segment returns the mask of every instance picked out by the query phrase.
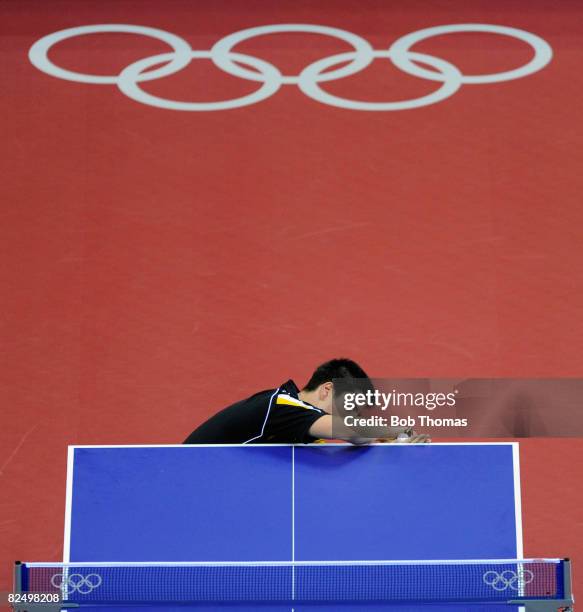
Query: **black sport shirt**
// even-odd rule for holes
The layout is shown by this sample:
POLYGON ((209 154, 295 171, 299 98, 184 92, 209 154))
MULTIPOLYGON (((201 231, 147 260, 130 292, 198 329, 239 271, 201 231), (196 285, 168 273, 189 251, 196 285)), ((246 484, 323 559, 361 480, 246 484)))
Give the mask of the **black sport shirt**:
POLYGON ((299 390, 293 381, 289 380, 278 388, 259 392, 220 411, 194 430, 183 444, 217 444, 308 443, 317 440, 308 433, 313 423, 326 414, 326 412, 298 398, 299 390))

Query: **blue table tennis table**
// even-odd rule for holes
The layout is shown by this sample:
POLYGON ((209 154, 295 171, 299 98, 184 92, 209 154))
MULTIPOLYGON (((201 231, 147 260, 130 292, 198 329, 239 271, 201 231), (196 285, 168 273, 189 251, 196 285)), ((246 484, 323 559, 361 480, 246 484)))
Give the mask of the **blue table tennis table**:
MULTIPOLYGON (((300 589, 295 572, 307 562, 350 564, 399 561, 432 561, 523 558, 518 443, 457 444, 404 445, 386 444, 357 447, 343 444, 287 445, 135 446, 79 446, 69 447, 64 553, 64 563, 177 564, 183 563, 240 564, 258 563, 292 568, 291 600, 268 605, 240 602, 237 611, 263 610, 312 611, 387 609, 379 603, 321 602, 316 605, 294 600, 300 589)), ((225 602, 208 602, 195 609, 206 612, 225 609, 225 602)), ((475 605, 458 609, 510 610, 509 605, 475 605)), ((419 606, 400 602, 398 610, 417 610, 419 606)), ((452 610, 452 605, 434 605, 433 612, 452 610)), ((165 604, 158 609, 185 610, 165 604)))

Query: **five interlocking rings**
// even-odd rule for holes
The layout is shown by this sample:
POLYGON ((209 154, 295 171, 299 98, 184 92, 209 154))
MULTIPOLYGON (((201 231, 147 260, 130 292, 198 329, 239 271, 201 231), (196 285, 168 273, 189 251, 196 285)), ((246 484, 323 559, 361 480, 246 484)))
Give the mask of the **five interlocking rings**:
POLYGON ((398 39, 387 50, 374 50, 364 38, 341 29, 313 24, 277 24, 250 28, 233 33, 216 42, 211 50, 193 50, 185 40, 171 33, 155 28, 124 24, 103 24, 75 27, 55 32, 40 39, 29 50, 29 59, 36 68, 52 76, 71 81, 93 84, 115 84, 125 95, 138 102, 163 109, 182 111, 212 111, 239 108, 265 100, 277 92, 282 85, 297 85, 305 95, 321 103, 340 108, 363 111, 391 111, 413 109, 436 103, 450 97, 464 84, 486 84, 517 79, 541 70, 551 61, 553 53, 548 43, 538 36, 523 30, 506 26, 470 23, 436 26, 410 33, 398 39), (79 73, 59 67, 48 58, 48 53, 54 44, 76 36, 107 32, 137 34, 152 37, 168 44, 174 51, 141 59, 124 68, 118 75, 104 76, 79 73), (534 51, 534 57, 522 67, 498 73, 478 75, 465 75, 450 62, 427 54, 411 51, 413 45, 430 37, 461 32, 479 32, 509 36, 527 43, 534 51), (142 90, 139 83, 171 75, 188 66, 192 59, 209 59, 224 72, 240 78, 260 83, 260 87, 252 93, 238 98, 214 102, 182 102, 159 97, 142 90), (414 99, 394 102, 369 102, 342 98, 325 91, 320 84, 352 75, 364 69, 376 58, 388 59, 397 67, 408 74, 441 84, 435 92, 414 99), (257 57, 232 51, 238 43, 262 35, 293 32, 318 34, 339 39, 353 46, 353 51, 341 53, 320 59, 307 66, 297 75, 285 75, 274 65, 257 57), (161 63, 165 64, 148 71, 161 63))
POLYGON ((102 584, 102 578, 99 574, 93 573, 85 575, 75 573, 67 575, 62 573, 52 575, 51 583, 54 587, 59 589, 63 594, 68 595, 77 592, 83 595, 87 595, 102 584))
POLYGON ((483 582, 497 591, 503 591, 509 588, 518 591, 526 585, 530 583, 534 580, 534 575, 532 571, 527 569, 522 568, 517 571, 507 570, 501 572, 491 571, 484 572, 483 578, 483 582))

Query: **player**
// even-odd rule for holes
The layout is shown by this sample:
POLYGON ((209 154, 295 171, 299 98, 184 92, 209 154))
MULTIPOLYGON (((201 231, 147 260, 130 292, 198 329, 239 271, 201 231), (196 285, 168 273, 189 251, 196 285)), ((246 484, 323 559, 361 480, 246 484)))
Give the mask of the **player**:
MULTIPOLYGON (((342 392, 365 392, 373 387, 369 378, 358 364, 348 359, 333 359, 319 366, 303 389, 299 390, 293 380, 289 380, 276 389, 265 390, 225 408, 206 421, 190 434, 184 444, 310 443, 319 440, 338 439, 357 444, 365 444, 376 440, 354 429, 347 428, 338 414, 332 414, 335 397, 333 380, 342 379, 342 392)), ((415 443, 429 441, 428 436, 409 433, 403 440, 403 429, 384 429, 393 436, 387 441, 395 441, 399 435, 399 442, 404 441, 415 443)))

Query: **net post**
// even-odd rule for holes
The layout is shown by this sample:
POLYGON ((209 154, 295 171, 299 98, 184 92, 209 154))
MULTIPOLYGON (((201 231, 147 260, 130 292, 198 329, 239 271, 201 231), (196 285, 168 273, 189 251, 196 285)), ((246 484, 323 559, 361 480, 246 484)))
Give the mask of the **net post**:
POLYGON ((13 585, 14 593, 22 594, 22 577, 23 565, 21 561, 15 561, 14 566, 13 581, 13 585))
POLYGON ((563 561, 563 594, 564 598, 573 601, 572 592, 571 564, 570 558, 565 558, 563 561))
POLYGON ((540 599, 524 600, 511 600, 507 602, 509 604, 518 605, 524 608, 526 612, 556 612, 560 610, 564 612, 571 612, 574 601, 573 595, 571 590, 572 586, 571 577, 571 562, 570 558, 566 558, 561 561, 563 568, 563 585, 562 599, 548 599, 544 600, 540 599))
MULTIPOLYGON (((19 595, 23 593, 23 563, 20 561, 14 561, 13 580, 13 592, 19 595)), ((17 604, 19 603, 11 604, 11 608, 16 612, 20 612, 24 609, 17 604)))
MULTIPOLYGON (((71 608, 79 608, 78 604, 69 603, 63 601, 57 604, 49 603, 13 603, 11 606, 14 612, 34 612, 38 610, 40 612, 60 612, 65 611, 71 608)), ((20 561, 15 561, 13 575, 13 593, 21 595, 30 592, 28 588, 24 589, 25 581, 24 577, 26 564, 20 561)))

